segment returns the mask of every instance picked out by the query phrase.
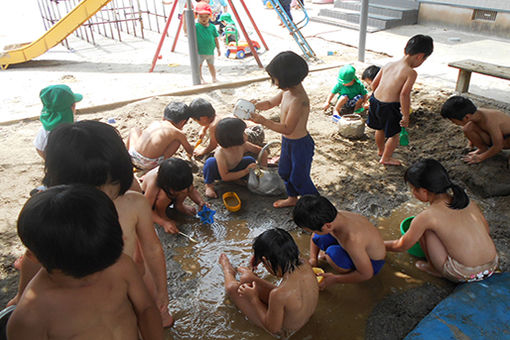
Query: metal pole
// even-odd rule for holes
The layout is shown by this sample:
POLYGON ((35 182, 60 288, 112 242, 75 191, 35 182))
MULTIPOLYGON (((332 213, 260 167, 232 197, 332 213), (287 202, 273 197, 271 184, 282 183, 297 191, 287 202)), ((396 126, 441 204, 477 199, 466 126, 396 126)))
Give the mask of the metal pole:
POLYGON ((368 10, 368 4, 369 0, 362 0, 361 4, 360 23, 359 34, 358 59, 359 61, 364 62, 365 60, 365 54, 366 36, 367 32, 368 10))
POLYGON ((192 76, 193 85, 197 85, 201 83, 200 78, 198 52, 196 33, 195 21, 191 0, 187 0, 187 8, 183 11, 186 18, 187 31, 188 35, 188 45, 189 49, 190 61, 192 76))

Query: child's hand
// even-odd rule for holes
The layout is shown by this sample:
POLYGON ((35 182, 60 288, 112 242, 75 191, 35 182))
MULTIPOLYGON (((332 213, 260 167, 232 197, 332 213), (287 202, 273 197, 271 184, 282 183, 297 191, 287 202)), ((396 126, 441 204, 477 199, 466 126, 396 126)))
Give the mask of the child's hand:
POLYGON ((316 258, 309 258, 308 263, 309 261, 309 264, 313 267, 318 267, 318 259, 316 258))
POLYGON ((259 124, 263 124, 264 118, 264 117, 259 114, 255 113, 251 113, 250 116, 250 120, 254 122, 259 124))
POLYGON ((218 51, 217 55, 220 56, 221 56, 221 52, 219 48, 218 47, 218 51))
POLYGON ((179 232, 179 231, 174 221, 165 221, 162 226, 165 231, 166 232, 171 234, 175 234, 179 232))
POLYGON ((409 117, 405 117, 405 115, 400 122, 400 126, 403 127, 408 127, 409 123, 409 117))
POLYGON ((257 166, 257 164, 255 163, 250 163, 247 167, 247 169, 255 169, 257 166))
POLYGON ((317 276, 321 276, 324 278, 319 284, 319 288, 321 291, 324 290, 331 285, 335 283, 335 277, 336 275, 331 273, 325 272, 326 273, 321 273, 317 274, 317 276))
POLYGON ((244 283, 239 286, 238 291, 238 292, 240 296, 244 296, 251 300, 252 299, 257 297, 256 287, 256 283, 254 281, 250 283, 244 283))
POLYGON ((237 268, 238 273, 240 273, 240 283, 251 283, 257 277, 253 272, 252 270, 247 267, 243 267, 241 266, 237 268))
POLYGON ((323 108, 324 112, 325 111, 330 107, 330 103, 329 102, 325 104, 323 108))
POLYGON ((478 153, 471 153, 467 155, 462 159, 469 164, 474 164, 479 163, 483 160, 480 157, 478 153))

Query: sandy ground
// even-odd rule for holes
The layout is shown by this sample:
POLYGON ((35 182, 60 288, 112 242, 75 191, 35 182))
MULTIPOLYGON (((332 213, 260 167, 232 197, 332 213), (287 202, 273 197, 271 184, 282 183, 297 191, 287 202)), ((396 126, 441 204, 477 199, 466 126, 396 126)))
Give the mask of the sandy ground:
MULTIPOLYGON (((308 129, 317 143, 312 170, 312 177, 321 193, 331 198, 338 208, 356 211, 368 217, 376 223, 378 217, 387 216, 396 208, 410 199, 410 195, 403 181, 405 167, 423 157, 435 157, 449 170, 452 178, 468 190, 470 196, 480 204, 491 226, 491 233, 500 254, 501 270, 509 270, 510 224, 510 174, 506 157, 503 153, 480 165, 466 165, 461 156, 467 152, 466 141, 458 127, 439 117, 440 104, 452 93, 452 80, 437 79, 430 81, 431 75, 419 80, 412 95, 413 112, 409 131, 411 143, 408 147, 399 147, 395 155, 405 163, 403 167, 385 167, 379 164, 372 130, 367 129, 365 136, 358 140, 348 140, 337 134, 337 127, 321 109, 325 96, 334 84, 338 69, 310 73, 303 84, 309 93, 312 110, 308 129)), ((169 60, 164 59, 159 66, 161 72, 148 77, 142 75, 151 59, 151 53, 146 51, 145 40, 122 45, 126 54, 143 49, 145 63, 137 63, 130 59, 115 61, 115 54, 107 47, 94 51, 90 47, 80 50, 71 58, 58 59, 59 50, 24 67, 13 68, 0 75, 12 85, 6 92, 11 96, 2 103, 2 116, 12 114, 16 118, 30 111, 35 114, 40 109, 36 94, 43 84, 65 82, 77 91, 100 93, 97 103, 85 100, 82 107, 151 95, 144 87, 158 88, 152 94, 169 92, 189 83, 189 69, 186 65, 168 66, 169 60), (130 91, 120 84, 130 82, 130 91), (86 61, 92 55, 97 55, 97 59, 86 61), (31 90, 23 92, 24 87, 31 90)), ((44 165, 32 146, 32 141, 40 126, 40 122, 26 120, 0 126, 0 175, 3 179, 0 184, 0 195, 2 203, 0 207, 0 272, 1 306, 16 292, 17 273, 11 264, 24 250, 16 235, 16 218, 30 190, 40 184, 44 165)), ((265 98, 275 94, 276 89, 266 81, 238 88, 218 90, 191 96, 177 97, 158 96, 111 110, 79 115, 76 119, 116 120, 116 126, 125 139, 132 126, 146 127, 151 121, 160 119, 165 105, 172 100, 190 101, 198 95, 211 101, 219 114, 229 114, 238 98, 265 98)), ((441 287, 426 283, 418 288, 390 295, 374 309, 367 324, 366 337, 373 339, 402 338, 438 302, 447 295, 453 286, 441 287)), ((269 218, 288 229, 294 228, 290 220, 290 209, 276 210, 268 208, 273 198, 260 198, 243 191, 243 201, 250 202, 242 218, 262 221, 269 218)), ((225 80, 233 80, 251 75, 264 75, 251 58, 244 62, 222 60, 218 62, 219 76, 225 80)), ((321 58, 326 62, 352 62, 357 56, 357 50, 317 38, 317 49, 323 57, 329 49, 339 51, 339 55, 321 58)), ((171 258, 178 244, 165 246, 169 267, 169 282, 175 280, 183 271, 171 258)), ((368 53, 367 64, 354 63, 359 72, 369 63, 384 64, 389 56, 379 53, 368 53)), ((509 105, 478 97, 477 104, 510 111, 509 105)), ((185 128, 191 142, 196 140, 197 124, 191 122, 185 128)), ((273 46, 281 43, 281 49, 292 48, 293 42, 279 40, 271 36, 273 46)), ((274 133, 266 130, 266 142, 280 138, 274 133)), ((182 293, 182 287, 172 286, 172 298, 182 293)), ((203 181, 200 175, 196 173, 195 182, 201 190, 203 181)), ((262 57, 265 62, 279 49, 273 49, 262 57)), ((274 109, 264 114, 276 118, 279 112, 274 109)), ((180 59, 185 57, 185 47, 181 46, 180 59)), ((169 239, 169 235, 162 235, 164 241, 169 239)))

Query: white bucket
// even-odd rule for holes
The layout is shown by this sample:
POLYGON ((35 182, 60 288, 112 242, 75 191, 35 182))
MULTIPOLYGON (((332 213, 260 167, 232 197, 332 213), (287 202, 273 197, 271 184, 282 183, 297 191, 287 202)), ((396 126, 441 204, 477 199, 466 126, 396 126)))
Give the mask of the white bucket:
POLYGON ((251 113, 255 113, 255 105, 249 101, 243 99, 239 99, 236 104, 234 110, 233 114, 237 117, 241 119, 248 119, 251 117, 251 113))
POLYGON ((356 114, 350 114, 342 116, 338 123, 338 130, 340 135, 347 138, 352 138, 354 139, 363 137, 365 130, 365 124, 360 115, 356 114))

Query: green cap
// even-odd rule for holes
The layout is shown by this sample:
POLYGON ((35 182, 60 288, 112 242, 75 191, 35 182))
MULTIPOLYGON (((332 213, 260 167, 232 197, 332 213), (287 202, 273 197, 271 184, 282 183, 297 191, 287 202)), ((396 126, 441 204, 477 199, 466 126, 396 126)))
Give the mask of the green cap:
POLYGON ((355 68, 351 65, 347 64, 342 67, 339 72, 338 78, 338 82, 341 84, 345 84, 350 82, 357 77, 356 76, 355 74, 356 72, 355 68))
POLYGON ((73 93, 69 86, 61 84, 62 85, 51 85, 46 87, 40 91, 40 98, 43 105, 43 108, 41 112, 40 120, 45 130, 50 131, 52 130, 61 123, 72 123, 74 120, 72 106, 74 103, 82 100, 83 96, 80 94, 73 93))
POLYGON ((230 14, 231 13, 224 13, 220 15, 220 21, 224 21, 230 24, 235 24, 230 14))

